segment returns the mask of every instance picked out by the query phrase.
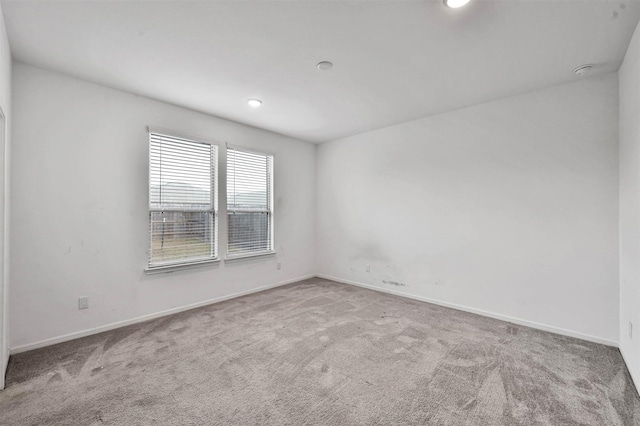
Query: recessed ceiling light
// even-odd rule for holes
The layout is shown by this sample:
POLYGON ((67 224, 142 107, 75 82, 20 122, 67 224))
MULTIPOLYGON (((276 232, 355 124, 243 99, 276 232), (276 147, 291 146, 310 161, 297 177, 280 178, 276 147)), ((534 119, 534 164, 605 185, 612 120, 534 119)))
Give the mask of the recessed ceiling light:
POLYGON ((582 76, 586 74, 592 70, 593 66, 588 64, 587 65, 583 65, 578 67, 574 69, 574 73, 577 75, 582 76))
POLYGON ((450 8, 459 8, 465 6, 468 2, 469 4, 470 0, 443 0, 445 5, 446 6, 450 8))
POLYGON ((317 64, 317 68, 324 71, 324 70, 328 70, 332 68, 333 64, 331 62, 327 61, 322 61, 317 64))
POLYGON ((246 102, 253 108, 257 108, 261 106, 262 105, 262 101, 258 99, 250 99, 246 102))

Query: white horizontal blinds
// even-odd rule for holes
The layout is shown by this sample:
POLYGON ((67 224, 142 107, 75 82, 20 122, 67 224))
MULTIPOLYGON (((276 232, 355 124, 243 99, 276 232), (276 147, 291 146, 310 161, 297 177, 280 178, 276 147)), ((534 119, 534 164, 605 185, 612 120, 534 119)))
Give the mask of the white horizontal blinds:
POLYGON ((150 136, 149 220, 150 226, 150 248, 149 267, 155 266, 184 263, 215 258, 216 220, 217 207, 215 194, 216 182, 217 146, 209 144, 152 132, 150 136))
POLYGON ((272 251, 272 195, 273 157, 269 155, 244 151, 229 147, 227 151, 227 200, 228 222, 228 239, 227 252, 230 257, 272 251))
POLYGON ((195 210, 207 210, 211 208, 212 183, 211 179, 213 168, 212 162, 213 150, 212 145, 151 133, 150 138, 150 208, 175 208, 195 210))

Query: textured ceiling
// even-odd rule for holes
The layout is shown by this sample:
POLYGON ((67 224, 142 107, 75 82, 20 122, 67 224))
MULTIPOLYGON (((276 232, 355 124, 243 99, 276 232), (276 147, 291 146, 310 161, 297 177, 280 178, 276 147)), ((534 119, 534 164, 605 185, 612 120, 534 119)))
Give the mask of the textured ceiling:
POLYGON ((463 9, 452 10, 435 1, 2 1, 13 56, 16 60, 312 142, 326 141, 466 106, 577 79, 571 70, 585 63, 595 64, 592 74, 617 71, 640 15, 640 1, 579 0, 473 1, 463 9), (258 97, 264 101, 262 108, 250 109, 245 100, 258 97), (315 65, 325 59, 335 63, 330 71, 319 71, 315 65))

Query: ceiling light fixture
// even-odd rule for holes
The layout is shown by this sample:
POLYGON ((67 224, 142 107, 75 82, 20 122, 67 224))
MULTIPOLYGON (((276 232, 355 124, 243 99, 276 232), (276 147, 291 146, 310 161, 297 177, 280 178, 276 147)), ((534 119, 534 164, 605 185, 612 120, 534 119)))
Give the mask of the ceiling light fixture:
POLYGON ((257 108, 261 106, 262 105, 262 101, 258 99, 249 99, 247 102, 249 106, 253 108, 257 108))
POLYGON ((327 61, 322 61, 317 64, 317 68, 324 71, 331 69, 333 65, 331 62, 327 61))
POLYGON ((587 65, 583 65, 578 67, 574 69, 574 73, 579 76, 582 76, 586 74, 592 70, 593 66, 588 64, 587 65))
POLYGON ((464 6, 470 2, 470 0, 442 0, 444 1, 444 5, 450 8, 459 8, 464 6))

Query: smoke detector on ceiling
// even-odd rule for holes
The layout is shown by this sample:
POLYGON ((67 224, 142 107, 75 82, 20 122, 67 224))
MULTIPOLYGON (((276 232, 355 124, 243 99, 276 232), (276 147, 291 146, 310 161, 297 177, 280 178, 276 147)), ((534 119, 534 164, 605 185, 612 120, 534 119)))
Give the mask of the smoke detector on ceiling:
POLYGON ((582 76, 588 73, 592 70, 593 66, 589 64, 585 65, 583 65, 578 67, 574 69, 574 73, 579 76, 582 76))
POLYGON ((322 61, 317 64, 317 68, 324 71, 331 69, 333 65, 331 62, 327 61, 322 61))

